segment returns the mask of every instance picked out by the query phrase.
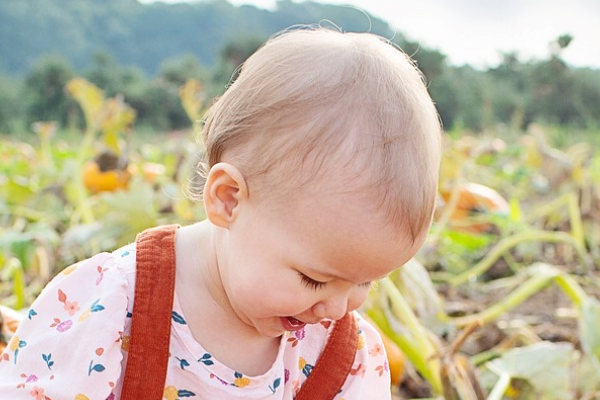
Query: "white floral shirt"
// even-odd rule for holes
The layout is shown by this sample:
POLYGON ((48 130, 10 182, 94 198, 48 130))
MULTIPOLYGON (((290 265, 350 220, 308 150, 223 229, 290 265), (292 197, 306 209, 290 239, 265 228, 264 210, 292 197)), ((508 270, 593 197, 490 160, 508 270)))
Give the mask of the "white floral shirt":
MULTIPOLYGON (((126 363, 132 312, 135 278, 135 244, 131 244, 111 253, 102 253, 67 268, 51 281, 33 304, 8 346, 0 356, 0 399, 21 400, 116 400, 120 398, 123 372, 126 363)), ((193 338, 180 307, 175 293, 171 335, 169 364, 163 398, 167 400, 186 399, 267 399, 271 400, 292 399, 311 372, 335 322, 325 321, 282 336, 278 357, 268 372, 259 376, 246 376, 219 362, 193 338)), ((378 333, 356 312, 360 333, 356 357, 351 372, 334 400, 372 399, 377 400, 390 399, 390 375, 384 348, 378 333)), ((152 365, 147 370, 152 374, 152 365)))

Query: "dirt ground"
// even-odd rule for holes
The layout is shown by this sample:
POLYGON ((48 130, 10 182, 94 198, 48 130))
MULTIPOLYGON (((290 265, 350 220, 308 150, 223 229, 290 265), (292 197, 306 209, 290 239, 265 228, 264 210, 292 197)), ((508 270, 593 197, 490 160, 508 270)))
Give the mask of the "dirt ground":
MULTIPOLYGON (((555 284, 551 284, 496 320, 477 329, 471 334, 460 348, 459 352, 470 357, 502 345, 514 347, 538 341, 565 342, 572 343, 576 349, 580 349, 578 330, 577 310, 567 295, 555 284)), ((507 295, 508 291, 499 289, 488 291, 460 288, 446 288, 440 290, 448 314, 457 316, 473 314, 494 304, 507 295)), ((428 384, 413 372, 413 375, 406 376, 400 388, 394 388, 394 400, 426 398, 432 397, 428 384)), ((588 294, 600 300, 600 273, 596 271, 574 276, 588 294)), ((451 343, 454 338, 446 337, 447 342, 451 343)))

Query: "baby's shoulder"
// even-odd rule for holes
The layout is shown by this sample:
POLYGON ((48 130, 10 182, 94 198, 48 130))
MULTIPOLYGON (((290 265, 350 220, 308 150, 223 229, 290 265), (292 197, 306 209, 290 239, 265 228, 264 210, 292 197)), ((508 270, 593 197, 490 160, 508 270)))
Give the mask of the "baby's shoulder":
POLYGON ((55 284, 62 281, 78 281, 83 284, 85 281, 84 277, 90 275, 96 277, 95 284, 97 285, 104 279, 107 274, 124 277, 128 274, 135 273, 135 244, 132 243, 111 252, 102 252, 83 260, 77 262, 65 268, 57 274, 51 283, 55 284))
POLYGON ((0 361, 10 361, 0 363, 0 392, 11 398, 18 398, 25 376, 34 377, 39 389, 47 394, 45 398, 62 399, 79 397, 79 393, 89 393, 93 390, 97 398, 108 398, 111 390, 107 382, 117 382, 121 372, 123 332, 127 318, 128 290, 125 269, 126 263, 118 257, 121 253, 100 253, 63 269, 49 282, 32 304, 20 324, 8 348, 13 351, 3 353, 0 361))
POLYGON ((44 308, 48 303, 52 303, 56 300, 65 304, 73 304, 74 299, 78 298, 78 305, 94 296, 99 298, 109 297, 115 295, 119 296, 126 295, 128 286, 134 282, 128 276, 135 273, 135 257, 130 258, 127 252, 135 254, 135 246, 128 245, 113 252, 102 252, 73 264, 63 269, 47 284, 39 295, 35 302, 38 308, 44 308))
POLYGON ((131 276, 135 276, 136 256, 136 242, 124 246, 115 250, 110 254, 116 267, 121 269, 124 274, 129 278, 131 276))

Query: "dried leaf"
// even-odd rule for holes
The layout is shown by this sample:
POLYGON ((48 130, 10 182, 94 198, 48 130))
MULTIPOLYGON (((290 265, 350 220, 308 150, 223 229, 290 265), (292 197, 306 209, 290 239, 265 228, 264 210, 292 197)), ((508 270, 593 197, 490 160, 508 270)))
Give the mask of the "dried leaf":
POLYGON ((500 358, 487 363, 487 367, 495 373, 499 375, 506 373, 512 378, 517 378, 525 380, 532 385, 535 392, 535 398, 541 400, 568 400, 572 399, 570 375, 570 370, 574 355, 573 345, 569 343, 559 343, 541 342, 528 346, 509 350, 500 358))
POLYGON ((200 82, 194 79, 189 79, 179 88, 179 94, 182 105, 188 116, 193 123, 197 122, 200 118, 202 109, 204 104, 204 93, 203 88, 200 82))
POLYGON ((582 347, 592 360, 599 374, 600 374, 600 303, 596 300, 594 298, 588 297, 581 307, 581 314, 579 320, 579 328, 582 347))
POLYGON ((67 92, 73 96, 83 110, 88 128, 95 130, 99 122, 103 107, 104 101, 104 93, 97 86, 82 78, 78 77, 72 79, 67 83, 66 88, 67 92))

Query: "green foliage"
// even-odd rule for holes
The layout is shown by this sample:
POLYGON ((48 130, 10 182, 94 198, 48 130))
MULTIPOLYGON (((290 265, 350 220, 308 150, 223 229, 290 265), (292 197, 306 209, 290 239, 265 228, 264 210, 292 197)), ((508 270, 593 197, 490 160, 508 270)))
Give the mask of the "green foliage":
POLYGON ((219 60, 213 76, 211 88, 209 87, 208 92, 211 97, 220 95, 228 84, 234 80, 237 76, 239 66, 252 54, 256 51, 267 38, 253 35, 248 35, 235 38, 226 43, 219 53, 219 60))
POLYGON ((97 1, 73 0, 66 3, 60 0, 23 0, 18 2, 0 2, 0 70, 17 77, 24 75, 24 89, 20 89, 20 82, 0 92, 0 131, 11 133, 22 131, 23 126, 39 120, 57 120, 63 126, 81 126, 82 118, 79 111, 63 92, 62 87, 74 74, 73 69, 99 87, 110 97, 120 95, 137 110, 138 125, 151 127, 155 130, 171 130, 184 128, 188 121, 178 99, 178 88, 190 78, 203 82, 208 98, 220 95, 233 76, 235 70, 269 35, 298 23, 313 24, 330 20, 346 31, 371 31, 387 37, 393 36, 387 23, 351 8, 311 3, 297 3, 287 0, 278 2, 275 12, 248 6, 237 7, 224 0, 171 4, 162 3, 142 4, 137 1, 97 1), (24 26, 36 35, 25 35, 24 26))
POLYGON ((90 69, 84 72, 83 76, 100 88, 102 88, 108 97, 112 97, 116 95, 121 94, 126 97, 130 94, 134 94, 143 89, 147 83, 146 78, 143 72, 137 68, 131 67, 125 67, 116 63, 111 54, 105 51, 100 51, 94 55, 92 64, 90 69))
POLYGON ((39 61, 29 73, 25 79, 24 86, 25 97, 27 102, 27 122, 55 120, 66 126, 69 117, 75 110, 75 104, 67 98, 64 89, 67 82, 75 75, 69 64, 62 58, 54 56, 50 56, 39 61))
POLYGON ((481 132, 501 126, 513 131, 524 131, 533 123, 555 124, 572 128, 592 130, 600 126, 600 71, 587 68, 573 68, 562 61, 562 53, 576 38, 564 34, 552 41, 547 59, 522 61, 513 53, 506 53, 498 66, 484 70, 448 65, 445 54, 393 33, 386 23, 352 8, 309 2, 296 3, 290 0, 279 0, 274 12, 250 6, 236 7, 224 0, 170 4, 162 3, 142 4, 135 1, 96 1, 23 0, 16 2, 0 2, 0 69, 14 76, 0 78, 0 132, 9 133, 21 132, 33 122, 41 120, 56 120, 63 126, 82 126, 81 113, 61 90, 65 82, 75 74, 83 76, 103 90, 108 97, 121 96, 136 109, 138 126, 156 130, 176 130, 187 126, 187 117, 178 100, 178 88, 190 78, 202 83, 206 101, 221 94, 232 80, 239 65, 271 35, 294 24, 316 24, 338 26, 345 31, 369 31, 390 38, 411 57, 423 73, 446 130, 481 132), (26 26, 40 35, 24 35, 20 26, 26 26))
MULTIPOLYGON (((182 85, 190 79, 195 79, 199 81, 206 81, 208 78, 208 71, 205 70, 194 56, 189 54, 179 58, 166 60, 161 67, 160 75, 165 81, 178 87, 182 85)), ((245 58, 240 61, 243 62, 245 58)))
POLYGON ((189 125, 189 121, 181 104, 178 95, 178 87, 170 82, 162 78, 157 78, 149 83, 140 98, 129 98, 129 101, 136 110, 139 110, 139 124, 151 127, 156 130, 163 131, 174 129, 180 129, 189 125))
POLYGON ((431 95, 436 102, 443 122, 447 130, 457 125, 473 131, 480 131, 491 124, 493 116, 491 101, 492 95, 489 80, 487 76, 469 66, 464 66, 453 68, 446 68, 437 80, 433 80, 430 87, 431 95))
POLYGON ((430 49, 423 47, 418 43, 400 37, 397 38, 395 43, 408 55, 413 59, 418 67, 425 76, 428 82, 432 82, 442 75, 445 69, 447 69, 446 56, 442 53, 436 50, 430 49))
POLYGON ((0 76, 0 104, 0 133, 22 130, 22 126, 18 126, 23 119, 25 111, 23 107, 24 103, 19 97, 21 90, 20 83, 3 76, 0 76))

